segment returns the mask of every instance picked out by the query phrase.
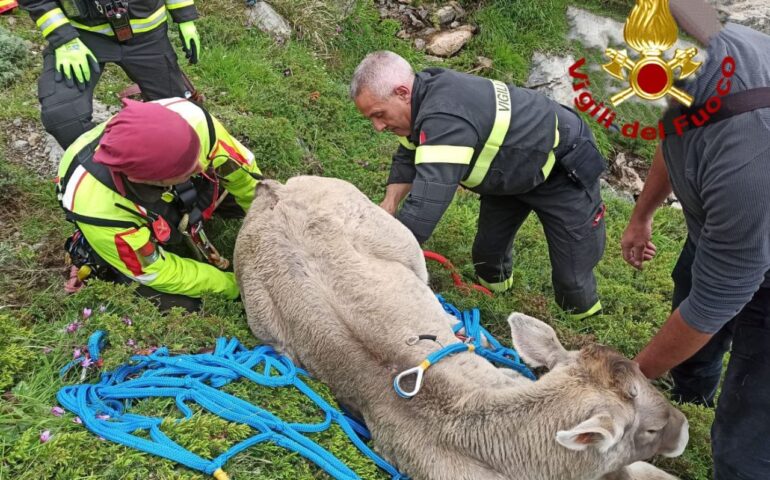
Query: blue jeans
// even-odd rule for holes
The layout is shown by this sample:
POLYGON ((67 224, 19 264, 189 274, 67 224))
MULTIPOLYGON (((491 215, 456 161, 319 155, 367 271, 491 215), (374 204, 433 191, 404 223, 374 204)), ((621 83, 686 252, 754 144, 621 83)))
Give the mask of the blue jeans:
MULTIPOLYGON (((711 432, 714 467, 714 480, 770 480, 770 288, 760 288, 749 303, 732 319, 695 355, 671 371, 675 385, 671 395, 677 401, 713 406, 721 375, 724 354, 730 349, 731 354, 724 379, 711 432)), ((674 281, 673 309, 677 307, 689 294, 692 282, 691 273, 696 247, 688 239, 672 274, 674 281)))

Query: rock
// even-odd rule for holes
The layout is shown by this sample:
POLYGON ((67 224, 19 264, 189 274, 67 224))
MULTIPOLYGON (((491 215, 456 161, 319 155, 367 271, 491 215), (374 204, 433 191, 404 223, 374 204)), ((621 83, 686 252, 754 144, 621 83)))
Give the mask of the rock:
POLYGON ((17 150, 21 150, 26 149, 29 145, 27 141, 21 140, 17 140, 12 143, 12 147, 17 150))
POLYGON ((413 27, 417 29, 423 28, 425 27, 425 23, 418 18, 414 14, 410 13, 409 12, 408 16, 412 26, 413 27))
POLYGON ((38 143, 40 139, 40 135, 37 133, 32 133, 28 138, 27 140, 30 145, 34 147, 37 146, 38 143))
POLYGON ((23 124, 22 123, 21 119, 17 118, 15 118, 12 123, 13 126, 15 127, 19 127, 23 124))
POLYGON ((636 170, 630 166, 631 162, 626 156, 626 154, 621 152, 616 157, 612 166, 612 170, 617 180, 617 187, 622 190, 632 193, 634 195, 638 195, 642 190, 644 186, 644 182, 641 178, 636 170))
POLYGON ((678 210, 682 210, 682 205, 677 201, 678 202, 673 202, 670 206, 670 207, 678 210))
POLYGON ((770 35, 770 0, 708 0, 713 5, 714 5, 723 20, 741 24, 770 35))
POLYGON ((426 46, 426 50, 429 54, 441 57, 449 57, 455 54, 472 38, 473 34, 470 29, 461 27, 459 29, 444 31, 438 33, 432 36, 426 46))
POLYGON ((401 29, 396 35, 397 38, 402 39, 404 40, 409 39, 413 36, 412 35, 411 33, 404 29, 401 29))
MULTIPOLYGON (((624 23, 610 18, 597 15, 593 13, 570 5, 567 10, 568 23, 570 24, 569 39, 577 40, 587 47, 599 49, 603 51, 609 47, 620 49, 624 48, 628 49, 630 56, 635 57, 636 52, 626 46, 623 34, 624 23)), ((695 59, 701 61, 705 58, 703 54, 703 48, 699 48, 692 43, 683 41, 679 39, 673 48, 685 49, 692 47, 698 48, 699 52, 695 59)), ((668 52, 668 56, 673 55, 673 49, 668 52)))
POLYGON ((493 67, 493 60, 489 58, 482 56, 477 56, 476 58, 476 62, 475 67, 483 70, 490 69, 493 67))
POLYGON ((443 63, 444 59, 440 57, 432 55, 425 55, 424 59, 430 63, 443 63))
POLYGON ((426 45, 426 41, 422 38, 418 38, 414 40, 414 47, 417 51, 421 51, 425 49, 426 45))
POLYGON ((50 173, 54 173, 57 171, 61 158, 64 153, 64 151, 55 139, 50 134, 46 134, 45 139, 46 145, 45 150, 49 152, 47 158, 47 162, 44 170, 44 174, 50 173))
POLYGON ((292 30, 288 22, 273 9, 268 3, 261 1, 247 8, 247 18, 246 23, 247 27, 257 27, 262 31, 272 36, 278 43, 282 43, 291 38, 292 30))
POLYGON ((457 28, 461 26, 461 23, 458 21, 454 21, 448 26, 453 29, 457 28))
POLYGON ((455 12, 455 19, 460 19, 466 16, 466 12, 459 2, 455 0, 453 0, 448 3, 454 8, 455 12))
POLYGON ((574 57, 570 55, 566 56, 552 56, 546 55, 540 52, 536 52, 533 56, 532 61, 533 66, 525 86, 532 89, 542 92, 550 98, 560 103, 568 105, 573 103, 575 92, 573 91, 569 69, 576 61, 574 57))
POLYGON ((441 25, 445 25, 451 23, 456 17, 456 13, 454 8, 450 5, 446 5, 438 9, 434 14, 434 23, 441 25))

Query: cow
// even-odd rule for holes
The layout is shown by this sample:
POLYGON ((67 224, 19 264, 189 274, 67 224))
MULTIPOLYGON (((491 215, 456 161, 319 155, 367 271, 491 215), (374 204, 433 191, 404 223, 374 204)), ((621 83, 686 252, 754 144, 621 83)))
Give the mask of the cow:
POLYGON ((577 351, 566 351, 549 325, 528 315, 513 312, 508 319, 515 348, 530 367, 548 369, 536 382, 515 372, 497 367, 472 352, 456 353, 431 366, 425 373, 421 390, 411 399, 402 398, 394 391, 393 380, 399 373, 416 366, 435 350, 459 341, 451 328, 454 318, 447 314, 429 287, 427 269, 419 243, 401 223, 374 204, 352 184, 337 179, 303 176, 288 179, 286 184, 265 180, 258 188, 235 244, 234 266, 249 325, 256 337, 275 346, 329 387, 339 402, 361 417, 370 430, 375 450, 414 480, 661 480, 673 477, 642 461, 657 455, 680 456, 688 441, 688 422, 642 374, 636 364, 610 348, 594 344, 577 351), (428 340, 413 341, 421 335, 428 340))

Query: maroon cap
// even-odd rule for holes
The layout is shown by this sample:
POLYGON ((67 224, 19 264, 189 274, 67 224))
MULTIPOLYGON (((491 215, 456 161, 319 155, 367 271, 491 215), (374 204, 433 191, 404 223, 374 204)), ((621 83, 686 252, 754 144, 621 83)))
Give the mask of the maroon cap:
POLYGON ((191 126, 177 113, 157 103, 147 103, 123 99, 124 108, 108 122, 93 158, 95 162, 108 166, 116 187, 124 196, 126 193, 123 176, 130 177, 140 181, 161 181, 193 173, 198 164, 198 158, 200 151, 200 140, 191 126))

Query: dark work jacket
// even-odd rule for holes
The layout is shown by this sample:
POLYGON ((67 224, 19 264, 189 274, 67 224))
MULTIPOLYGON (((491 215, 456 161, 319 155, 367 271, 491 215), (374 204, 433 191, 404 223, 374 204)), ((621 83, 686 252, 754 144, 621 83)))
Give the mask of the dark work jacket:
MULTIPOLYGON (((450 203, 457 188, 469 175, 492 130, 497 111, 494 86, 489 79, 439 68, 429 68, 417 74, 413 85, 412 102, 412 132, 394 155, 388 183, 412 183, 412 189, 397 217, 415 234, 421 243, 427 240, 450 203), (473 153, 466 149, 432 149, 443 157, 420 155, 420 146, 472 147, 473 153), (415 162, 417 156, 430 159, 415 162), (451 158, 456 153, 463 158, 451 158)), ((509 85, 512 112, 510 126, 499 151, 493 160, 483 182, 469 189, 483 195, 513 195, 526 193, 542 183, 545 179, 543 168, 555 146, 557 114, 561 115, 562 107, 539 92, 509 85)))

